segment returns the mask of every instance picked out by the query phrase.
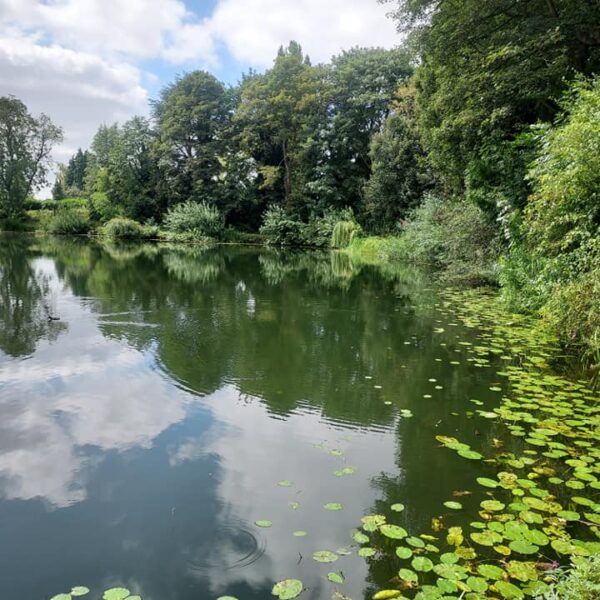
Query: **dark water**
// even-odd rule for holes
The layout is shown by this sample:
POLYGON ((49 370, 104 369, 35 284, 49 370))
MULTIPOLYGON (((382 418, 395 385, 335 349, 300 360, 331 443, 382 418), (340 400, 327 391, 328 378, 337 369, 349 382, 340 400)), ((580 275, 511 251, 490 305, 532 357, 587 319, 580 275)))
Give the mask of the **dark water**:
POLYGON ((351 534, 363 515, 378 511, 390 516, 389 504, 403 502, 407 510, 389 520, 414 531, 425 530, 455 490, 469 489, 481 468, 437 446, 435 434, 452 432, 477 450, 493 433, 467 415, 474 397, 493 407, 499 395, 490 390, 496 369, 476 368, 462 346, 476 335, 436 308, 438 291, 418 272, 354 266, 345 256, 233 248, 213 249, 103 246, 78 241, 0 237, 0 599, 41 600, 79 584, 89 586, 96 595, 112 585, 124 585, 149 600, 204 600, 230 594, 244 600, 269 599, 274 581, 299 577, 308 589, 302 598, 330 599, 336 587, 325 579, 328 571, 343 571, 348 581, 339 590, 355 600, 366 596, 373 585, 384 585, 394 571, 381 561, 371 563, 353 555, 326 566, 311 560, 312 552, 353 546, 351 534), (355 474, 336 478, 334 470, 354 466, 355 474), (324 511, 327 502, 342 502, 342 512, 324 511), (262 518, 273 521, 272 529, 260 529, 253 524, 262 518), (400 410, 409 408, 414 417, 401 418, 400 410), (290 479, 293 487, 279 487, 278 481, 290 479), (293 537, 295 530, 307 531, 307 537, 293 537))

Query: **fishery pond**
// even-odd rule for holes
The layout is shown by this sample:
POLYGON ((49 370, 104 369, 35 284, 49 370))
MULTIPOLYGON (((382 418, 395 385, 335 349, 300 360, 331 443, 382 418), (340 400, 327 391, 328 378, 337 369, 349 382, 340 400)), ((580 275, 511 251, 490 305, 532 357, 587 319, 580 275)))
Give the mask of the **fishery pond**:
POLYGON ((600 520, 599 399, 583 382, 564 379, 551 370, 555 344, 524 318, 503 313, 492 293, 451 291, 412 267, 360 265, 341 253, 286 253, 274 249, 103 244, 81 240, 3 236, 0 245, 0 598, 31 600, 78 597, 115 600, 138 595, 145 600, 292 599, 418 598, 424 600, 534 597, 545 589, 548 568, 598 551, 600 520))

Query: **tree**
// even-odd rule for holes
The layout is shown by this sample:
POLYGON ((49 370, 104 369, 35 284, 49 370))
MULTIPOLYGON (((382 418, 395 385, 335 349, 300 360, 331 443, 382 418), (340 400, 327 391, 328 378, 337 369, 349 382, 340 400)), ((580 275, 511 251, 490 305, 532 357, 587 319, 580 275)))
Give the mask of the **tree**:
POLYGON ((528 192, 524 181, 530 154, 512 145, 517 136, 538 120, 551 121, 559 110, 557 101, 569 80, 578 72, 586 74, 597 72, 600 66, 600 0, 490 0, 483 3, 478 0, 395 0, 399 26, 415 38, 422 62, 417 78, 419 118, 425 145, 447 191, 454 193, 476 193, 483 203, 487 194, 494 210, 495 196, 502 196, 518 208, 524 205, 528 192))
POLYGON ((270 187, 281 182, 284 201, 288 209, 292 208, 295 193, 301 197, 304 185, 299 176, 303 143, 312 129, 310 125, 319 121, 318 114, 324 111, 326 105, 318 70, 311 66, 309 58, 303 54, 301 46, 292 40, 287 48, 280 48, 272 68, 263 75, 254 75, 246 79, 242 86, 240 103, 234 117, 241 126, 241 139, 245 148, 258 162, 264 184, 270 187))
POLYGON ((59 201, 65 199, 65 194, 61 179, 57 177, 54 184, 52 188, 52 196, 54 200, 59 201))
POLYGON ((161 91, 159 100, 153 103, 153 111, 159 134, 156 151, 161 173, 161 192, 168 205, 189 200, 210 202, 218 186, 218 179, 221 169, 219 157, 223 152, 224 142, 223 130, 230 117, 229 97, 222 83, 206 71, 196 71, 181 77, 161 91))
POLYGON ((62 141, 62 130, 53 124, 48 116, 42 114, 36 118, 31 115, 23 102, 12 96, 0 97, 0 209, 9 217, 17 217, 22 213, 25 200, 33 192, 45 184, 48 170, 51 162, 50 154, 54 144, 62 141))
POLYGON ((116 123, 114 125, 108 126, 104 124, 100 125, 92 141, 91 150, 94 159, 95 167, 100 168, 108 167, 111 152, 119 139, 119 129, 116 123))
POLYGON ((75 194, 79 194, 84 188, 85 174, 87 166, 89 153, 88 152, 84 152, 79 148, 76 154, 71 157, 66 169, 64 179, 64 184, 67 189, 71 188, 75 194))
POLYGON ((404 86, 399 89, 396 100, 392 103, 392 111, 379 131, 372 137, 369 154, 372 164, 372 175, 365 187, 365 207, 366 219, 371 229, 380 232, 393 231, 401 220, 406 218, 409 211, 420 203, 425 193, 433 187, 434 179, 422 146, 416 121, 415 104, 415 86, 404 86))
MULTIPOLYGON (((119 206, 124 214, 135 219, 141 220, 160 217, 156 201, 156 188, 157 166, 153 153, 153 147, 156 137, 148 119, 141 117, 134 117, 128 121, 120 128, 118 137, 115 141, 109 153, 109 162, 107 171, 108 181, 107 189, 109 198, 113 204, 119 206)), ((101 179, 95 183, 100 184, 101 179)), ((101 168, 98 173, 103 173, 101 168)))
POLYGON ((372 137, 379 131, 392 109, 392 103, 398 86, 407 81, 413 72, 410 54, 404 49, 385 50, 380 48, 354 48, 333 58, 331 67, 328 71, 329 91, 328 123, 318 141, 320 145, 320 156, 313 174, 314 185, 319 186, 326 204, 338 207, 350 206, 358 213, 363 212, 363 188, 370 176, 372 167, 370 148, 372 137))

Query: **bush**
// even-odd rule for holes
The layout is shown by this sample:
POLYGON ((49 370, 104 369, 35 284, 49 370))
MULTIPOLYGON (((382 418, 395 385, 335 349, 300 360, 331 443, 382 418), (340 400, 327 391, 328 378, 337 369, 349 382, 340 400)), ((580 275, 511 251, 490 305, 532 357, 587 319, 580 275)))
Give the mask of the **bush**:
POLYGON ((331 210, 327 211, 320 216, 312 215, 307 222, 291 217, 281 206, 275 205, 266 210, 260 232, 266 239, 268 243, 274 245, 321 248, 328 248, 332 246, 333 234, 337 223, 342 221, 352 223, 357 232, 360 228, 354 221, 352 211, 348 210, 337 211, 331 210))
POLYGON ((500 243, 496 229, 488 220, 482 210, 474 204, 466 201, 441 201, 433 196, 427 196, 422 205, 413 212, 411 218, 403 227, 404 250, 410 258, 418 262, 426 262, 434 265, 441 269, 445 280, 454 283, 473 285, 496 283, 498 278, 498 261, 500 253, 500 243))
POLYGON ((600 555, 596 555, 588 558, 580 557, 574 557, 572 560, 572 567, 566 574, 562 573, 557 577, 557 581, 551 585, 549 590, 541 596, 537 596, 536 600, 598 600, 600 597, 600 555))
POLYGON ((274 205, 267 209, 264 215, 263 224, 260 229, 260 234, 266 238, 268 244, 290 246, 303 246, 305 243, 304 229, 306 225, 302 222, 294 219, 288 215, 282 207, 274 205))
POLYGON ((187 235, 192 239, 210 238, 215 239, 220 239, 224 231, 224 220, 218 209, 205 202, 199 203, 190 201, 177 205, 169 210, 164 220, 165 227, 170 233, 187 235))
POLYGON ((135 240, 149 237, 144 227, 140 224, 130 219, 117 217, 110 220, 102 229, 102 233, 107 237, 115 239, 124 239, 135 240))
POLYGON ((105 223, 116 217, 118 212, 115 206, 109 199, 106 193, 102 192, 94 192, 88 199, 87 204, 91 219, 100 222, 105 223))
POLYGON ((48 231, 53 234, 68 235, 81 235, 89 233, 91 227, 89 219, 86 214, 77 209, 64 208, 57 211, 48 224, 48 231))
POLYGON ((346 220, 342 221, 338 221, 334 227, 331 239, 331 247, 340 249, 348 247, 354 238, 361 233, 361 227, 354 221, 349 221, 346 220))

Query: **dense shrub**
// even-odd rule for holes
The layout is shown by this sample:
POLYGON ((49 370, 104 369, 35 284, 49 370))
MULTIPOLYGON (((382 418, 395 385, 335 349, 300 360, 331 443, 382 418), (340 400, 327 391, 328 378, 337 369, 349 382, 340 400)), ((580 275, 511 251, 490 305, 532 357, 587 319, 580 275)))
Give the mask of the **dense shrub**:
POLYGON ((427 196, 422 205, 413 212, 411 218, 403 227, 403 251, 414 261, 434 264, 442 270, 443 278, 448 281, 472 285, 495 283, 497 279, 497 266, 500 253, 500 244, 496 230, 481 209, 474 204, 466 201, 442 201, 432 196, 427 196))
POLYGON ((598 600, 600 597, 600 553, 588 558, 582 557, 574 557, 572 560, 573 566, 566 574, 563 572, 556 578, 557 580, 544 595, 536 598, 536 600, 598 600))
POLYGON ((89 233, 91 227, 89 219, 83 211, 76 209, 64 208, 57 211, 48 224, 48 231, 53 234, 80 235, 89 233))
POLYGON ((112 219, 106 223, 102 229, 103 235, 115 239, 131 239, 129 240, 141 239, 148 236, 144 227, 140 224, 130 219, 117 217, 112 219))
POLYGON ((354 238, 360 234, 361 228, 354 220, 343 220, 336 223, 334 227, 331 239, 331 247, 340 249, 348 247, 354 238))
POLYGON ((164 219, 164 225, 168 232, 175 234, 183 234, 195 238, 205 238, 220 239, 224 231, 224 220, 218 209, 205 202, 199 203, 189 201, 178 205, 169 210, 164 219))
POLYGON ((103 223, 107 222, 116 217, 118 213, 117 209, 104 192, 93 192, 88 199, 87 204, 91 219, 103 223))
POLYGON ((268 243, 273 245, 322 248, 332 247, 333 236, 336 225, 341 222, 352 223, 357 232, 360 228, 354 221, 352 211, 348 210, 335 211, 330 210, 319 216, 313 215, 305 222, 290 215, 281 206, 273 205, 266 211, 260 233, 264 236, 268 243))

